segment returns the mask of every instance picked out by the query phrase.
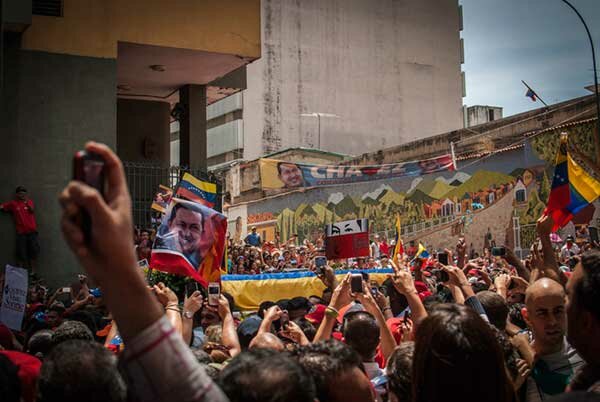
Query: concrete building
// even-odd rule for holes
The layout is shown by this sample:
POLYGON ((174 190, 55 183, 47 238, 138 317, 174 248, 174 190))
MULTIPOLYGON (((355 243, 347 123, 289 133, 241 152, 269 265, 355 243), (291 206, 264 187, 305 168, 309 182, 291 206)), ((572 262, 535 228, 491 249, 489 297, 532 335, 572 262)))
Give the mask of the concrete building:
POLYGON ((209 164, 226 162, 236 158, 250 160, 269 153, 293 147, 315 148, 355 155, 413 141, 463 127, 462 106, 463 86, 461 71, 463 56, 460 32, 462 28, 461 13, 457 0, 414 1, 410 0, 381 0, 375 3, 369 0, 305 0, 298 2, 279 0, 262 0, 261 12, 262 58, 247 66, 247 89, 233 99, 227 99, 212 106, 208 113, 209 125, 214 124, 214 137, 209 133, 209 148, 223 153, 211 156, 209 164), (212 138, 222 144, 211 146, 212 138))
POLYGON ((503 107, 491 106, 474 105, 476 106, 465 107, 465 127, 470 127, 498 120, 503 118, 503 107))
MULTIPOLYGON (((71 156, 89 140, 101 141, 115 148, 124 161, 168 167, 170 159, 170 115, 175 104, 181 127, 178 158, 181 164, 201 169, 206 166, 207 138, 206 111, 207 105, 245 88, 247 64, 260 57, 260 0, 222 0, 218 2, 175 0, 4 0, 2 14, 3 49, 0 53, 2 101, 1 130, 2 135, 0 183, 2 201, 11 198, 17 185, 25 185, 36 203, 42 253, 39 262, 40 274, 52 284, 60 283, 79 270, 61 235, 59 228, 60 209, 56 200, 58 192, 71 179, 71 156)), ((0 218, 0 230, 5 240, 0 246, 0 263, 14 263, 14 228, 9 216, 0 218)))

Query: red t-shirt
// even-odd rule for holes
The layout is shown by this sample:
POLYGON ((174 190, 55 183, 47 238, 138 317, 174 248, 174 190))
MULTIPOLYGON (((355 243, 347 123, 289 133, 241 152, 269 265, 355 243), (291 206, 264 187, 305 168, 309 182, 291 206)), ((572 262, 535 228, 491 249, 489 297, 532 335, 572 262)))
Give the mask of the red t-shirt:
POLYGON ((1 204, 2 209, 7 212, 11 212, 15 220, 16 232, 19 234, 26 234, 38 231, 37 230, 37 226, 33 209, 35 208, 32 200, 29 199, 25 201, 14 200, 1 204))
POLYGON ((389 256, 389 245, 385 242, 381 242, 379 245, 379 249, 381 254, 384 254, 389 256))

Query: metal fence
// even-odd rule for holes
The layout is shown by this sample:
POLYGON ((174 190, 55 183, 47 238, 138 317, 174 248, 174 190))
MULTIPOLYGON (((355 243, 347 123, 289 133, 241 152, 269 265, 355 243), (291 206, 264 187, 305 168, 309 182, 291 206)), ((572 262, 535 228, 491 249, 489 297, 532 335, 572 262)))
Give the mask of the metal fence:
POLYGON ((178 166, 166 167, 151 163, 130 162, 124 161, 124 168, 132 199, 132 208, 134 224, 141 228, 149 228, 155 225, 161 216, 151 209, 152 202, 160 184, 167 186, 175 190, 184 173, 189 173, 199 179, 217 184, 217 204, 214 209, 221 210, 221 183, 217 180, 215 176, 200 169, 192 169, 178 166))

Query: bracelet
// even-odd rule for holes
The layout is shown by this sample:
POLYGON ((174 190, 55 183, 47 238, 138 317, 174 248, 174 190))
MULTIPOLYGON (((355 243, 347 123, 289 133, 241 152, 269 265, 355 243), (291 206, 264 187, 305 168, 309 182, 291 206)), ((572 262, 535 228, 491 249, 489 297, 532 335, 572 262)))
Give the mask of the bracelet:
POLYGON ((333 307, 329 306, 325 309, 325 315, 332 318, 335 318, 339 316, 339 311, 333 307))
POLYGON ((169 310, 174 311, 180 313, 180 311, 178 307, 168 307, 164 310, 169 310))

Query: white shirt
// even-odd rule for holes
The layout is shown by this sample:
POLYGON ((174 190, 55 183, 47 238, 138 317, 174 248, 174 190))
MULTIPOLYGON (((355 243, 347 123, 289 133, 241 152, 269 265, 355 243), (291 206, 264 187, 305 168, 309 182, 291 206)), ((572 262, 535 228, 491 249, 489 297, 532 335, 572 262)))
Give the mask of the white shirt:
POLYGON ((565 259, 567 259, 571 257, 571 251, 574 255, 578 255, 580 251, 580 248, 574 243, 572 243, 571 247, 569 250, 567 244, 564 245, 561 249, 561 257, 565 259))

